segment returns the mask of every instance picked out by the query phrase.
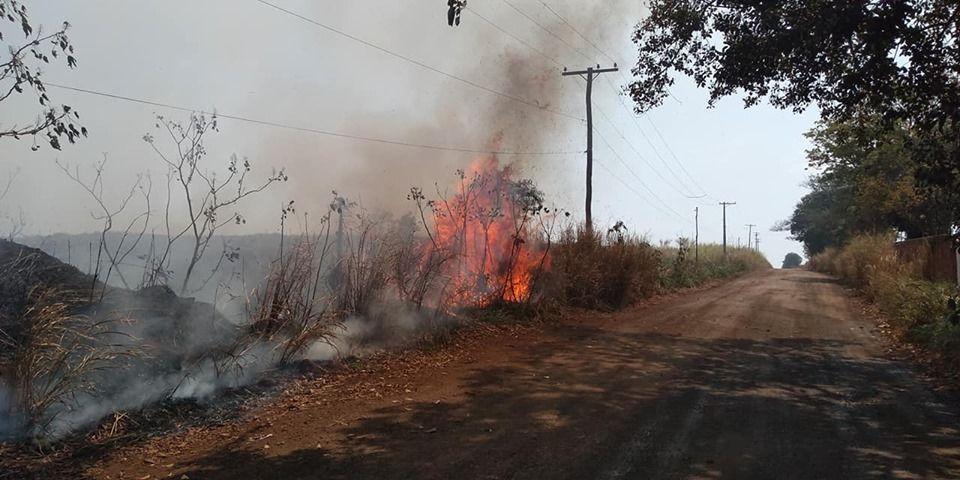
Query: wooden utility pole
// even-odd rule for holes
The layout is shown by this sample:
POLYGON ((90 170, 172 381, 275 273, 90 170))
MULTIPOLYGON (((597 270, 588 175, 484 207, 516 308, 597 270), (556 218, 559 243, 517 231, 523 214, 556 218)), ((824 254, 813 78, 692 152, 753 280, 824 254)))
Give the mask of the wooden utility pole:
POLYGON ((596 68, 590 67, 585 70, 577 71, 568 71, 564 69, 562 76, 578 75, 586 80, 586 109, 587 131, 587 148, 586 152, 587 158, 586 181, 585 216, 586 229, 592 233, 592 184, 593 162, 593 142, 592 109, 592 84, 595 77, 600 74, 619 71, 615 63, 613 68, 609 68, 601 69, 598 64, 596 68))
POLYGON ((723 207, 723 252, 725 257, 727 254, 727 230, 726 211, 728 206, 736 205, 736 202, 722 202, 718 203, 723 207))
POLYGON ((698 264, 699 260, 699 207, 695 207, 695 260, 698 264))
POLYGON ((753 228, 757 226, 756 224, 747 224, 748 230, 748 249, 751 249, 752 247, 753 232, 753 228))

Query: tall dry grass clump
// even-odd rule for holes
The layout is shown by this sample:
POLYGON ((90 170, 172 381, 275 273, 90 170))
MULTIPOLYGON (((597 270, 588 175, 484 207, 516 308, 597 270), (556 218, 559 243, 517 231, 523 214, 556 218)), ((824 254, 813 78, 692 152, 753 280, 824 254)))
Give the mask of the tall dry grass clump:
POLYGON ((129 347, 118 345, 115 341, 119 333, 110 330, 111 321, 93 320, 93 316, 80 313, 87 305, 89 295, 50 288, 38 287, 32 292, 28 307, 20 319, 20 324, 23 330, 19 341, 8 346, 13 348, 12 370, 15 390, 14 415, 25 430, 36 436, 44 436, 48 427, 56 418, 61 409, 51 408, 82 393, 95 394, 97 387, 94 377, 98 372, 122 367, 124 358, 135 356, 136 352, 129 347))
POLYGON ((606 309, 622 308, 635 300, 653 295, 659 288, 660 254, 655 248, 641 238, 627 234, 616 226, 605 235, 595 231, 591 232, 582 227, 571 227, 563 231, 554 251, 551 263, 550 282, 564 304, 583 308, 606 309))
MULTIPOLYGON (((307 348, 319 341, 330 341, 341 320, 331 312, 333 299, 323 293, 320 285, 325 251, 318 252, 316 245, 308 240, 302 240, 276 262, 262 285, 254 294, 256 298, 249 329, 252 335, 246 338, 261 340, 277 345, 277 356, 279 364, 284 364, 294 359, 307 348)), ((224 358, 237 356, 231 355, 224 358)))
MULTIPOLYGON (((332 249, 342 247, 340 233, 335 241, 331 240, 331 212, 321 218, 321 231, 313 236, 305 234, 297 238, 293 245, 285 250, 281 239, 281 250, 268 275, 248 301, 250 322, 247 335, 243 336, 230 347, 231 352, 223 358, 237 358, 260 340, 276 346, 278 363, 285 364, 295 359, 308 348, 318 342, 325 342, 331 345, 337 329, 341 326, 343 317, 333 306, 345 303, 344 297, 351 295, 354 289, 344 282, 341 270, 330 270, 329 263, 332 249)), ((281 219, 281 236, 284 230, 288 215, 294 213, 292 202, 284 209, 281 219)), ((342 267, 342 259, 335 267, 342 267)))

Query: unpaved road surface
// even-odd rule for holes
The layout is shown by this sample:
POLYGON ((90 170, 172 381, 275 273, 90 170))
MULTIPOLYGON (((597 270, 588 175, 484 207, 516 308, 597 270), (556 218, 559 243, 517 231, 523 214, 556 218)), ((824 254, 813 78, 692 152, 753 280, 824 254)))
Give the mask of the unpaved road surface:
POLYGON ((155 478, 226 479, 363 478, 500 479, 519 478, 620 479, 715 478, 758 479, 960 478, 960 440, 957 404, 919 379, 911 367, 886 355, 881 337, 844 290, 827 277, 804 271, 754 273, 718 287, 682 294, 625 312, 566 319, 559 324, 497 337, 454 359, 404 375, 374 368, 323 386, 317 384, 236 424, 193 431, 115 451, 87 470, 88 475, 103 478, 155 478))

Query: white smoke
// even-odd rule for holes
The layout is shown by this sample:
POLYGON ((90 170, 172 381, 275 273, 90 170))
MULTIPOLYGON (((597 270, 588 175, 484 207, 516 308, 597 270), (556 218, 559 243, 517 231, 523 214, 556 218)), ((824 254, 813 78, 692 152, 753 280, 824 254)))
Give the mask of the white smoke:
POLYGON ((115 412, 136 410, 161 401, 191 399, 201 401, 212 399, 225 389, 231 389, 251 384, 274 366, 272 348, 262 343, 244 356, 242 368, 232 368, 225 371, 219 370, 213 360, 204 361, 199 365, 182 372, 154 376, 145 371, 115 371, 110 374, 122 376, 122 387, 106 396, 94 393, 81 394, 57 405, 51 413, 55 417, 43 433, 53 438, 59 438, 95 423, 115 412))

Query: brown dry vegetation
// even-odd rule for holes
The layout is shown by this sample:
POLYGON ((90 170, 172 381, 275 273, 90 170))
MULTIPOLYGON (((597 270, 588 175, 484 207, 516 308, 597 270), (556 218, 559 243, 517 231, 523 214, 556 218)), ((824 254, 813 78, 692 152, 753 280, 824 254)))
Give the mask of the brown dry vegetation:
POLYGON ((810 268, 835 275, 848 284, 858 289, 883 312, 896 336, 941 356, 956 367, 960 365, 960 355, 956 354, 960 346, 960 326, 957 322, 957 307, 951 308, 951 299, 956 299, 956 288, 949 284, 933 282, 923 279, 922 272, 923 259, 915 258, 908 261, 900 258, 894 248, 892 234, 859 235, 842 248, 830 248, 810 259, 810 268))

